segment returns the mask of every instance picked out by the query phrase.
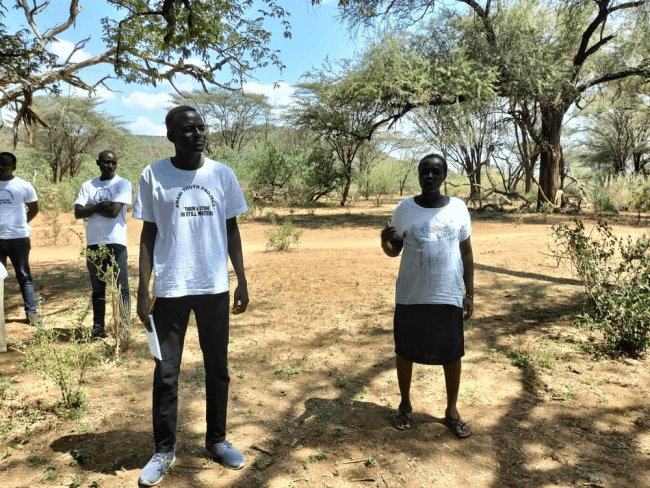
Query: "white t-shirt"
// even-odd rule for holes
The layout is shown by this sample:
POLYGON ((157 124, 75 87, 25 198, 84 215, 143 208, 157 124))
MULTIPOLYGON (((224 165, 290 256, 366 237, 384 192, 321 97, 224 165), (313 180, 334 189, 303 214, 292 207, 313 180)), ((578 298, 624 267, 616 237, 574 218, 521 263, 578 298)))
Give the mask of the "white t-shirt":
POLYGON ((116 218, 110 218, 95 214, 85 219, 86 229, 87 245, 103 244, 114 244, 127 245, 127 229, 126 220, 127 208, 132 202, 132 186, 130 181, 115 174, 111 179, 102 181, 99 177, 84 182, 74 203, 83 206, 90 204, 96 204, 102 201, 106 201, 125 204, 116 218))
POLYGON ((31 236, 31 228, 27 221, 26 203, 36 202, 38 198, 33 185, 20 177, 15 176, 7 181, 0 181, 0 239, 8 239, 25 238, 31 236))
POLYGON ((149 165, 144 169, 138 185, 133 217, 157 224, 157 233, 154 248, 154 272, 153 296, 166 297, 223 293, 229 291, 228 258, 226 220, 237 216, 247 210, 245 199, 235 175, 231 168, 222 163, 206 158, 202 167, 191 171, 178 169, 167 158, 149 165))
POLYGON ((462 307, 464 294, 463 267, 459 244, 471 235, 471 223, 468 211, 463 201, 451 196, 449 203, 443 208, 424 208, 415 203, 412 197, 399 203, 394 213, 391 225, 395 227, 397 234, 403 236, 403 252, 396 287, 396 303, 408 305, 413 304, 448 304, 462 307))

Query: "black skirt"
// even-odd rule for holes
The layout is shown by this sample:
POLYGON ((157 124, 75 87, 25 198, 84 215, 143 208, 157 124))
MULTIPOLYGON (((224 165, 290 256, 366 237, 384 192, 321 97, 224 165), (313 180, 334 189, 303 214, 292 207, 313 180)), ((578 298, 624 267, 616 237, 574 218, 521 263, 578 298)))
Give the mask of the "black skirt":
POLYGON ((394 329, 395 353, 403 359, 421 364, 440 365, 450 364, 461 358, 464 354, 463 309, 453 305, 443 305, 421 304, 410 305, 396 304, 394 319, 394 329))

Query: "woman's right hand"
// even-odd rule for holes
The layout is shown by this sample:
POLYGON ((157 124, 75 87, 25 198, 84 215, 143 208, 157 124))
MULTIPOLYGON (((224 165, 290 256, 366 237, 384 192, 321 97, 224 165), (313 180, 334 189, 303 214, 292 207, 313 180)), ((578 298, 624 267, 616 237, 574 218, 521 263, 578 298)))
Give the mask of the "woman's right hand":
POLYGON ((397 232, 394 227, 390 225, 390 222, 386 222, 386 226, 381 232, 381 237, 382 243, 387 243, 391 241, 393 239, 397 237, 400 241, 401 239, 397 236, 397 232))

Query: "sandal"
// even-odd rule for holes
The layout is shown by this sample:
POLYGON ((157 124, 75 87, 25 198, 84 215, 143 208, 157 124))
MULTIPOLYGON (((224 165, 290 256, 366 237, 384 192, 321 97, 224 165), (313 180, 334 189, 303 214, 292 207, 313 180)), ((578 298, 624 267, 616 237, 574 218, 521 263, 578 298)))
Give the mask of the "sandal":
POLYGON ((452 432, 457 438, 461 439, 468 438, 472 433, 469 425, 465 422, 459 416, 455 419, 445 418, 446 423, 452 432))
POLYGON ((410 414, 412 411, 412 407, 409 406, 408 409, 404 408, 400 405, 393 417, 393 422, 395 427, 399 430, 406 430, 411 428, 411 418, 410 414))

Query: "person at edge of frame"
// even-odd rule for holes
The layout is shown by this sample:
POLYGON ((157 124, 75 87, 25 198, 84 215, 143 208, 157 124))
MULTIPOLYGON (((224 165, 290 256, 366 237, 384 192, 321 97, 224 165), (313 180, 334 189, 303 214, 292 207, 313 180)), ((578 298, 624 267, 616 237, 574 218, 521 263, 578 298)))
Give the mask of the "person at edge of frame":
POLYGON ((447 162, 441 155, 429 154, 419 162, 418 173, 421 194, 399 202, 390 224, 381 231, 381 245, 386 256, 395 257, 403 250, 396 286, 396 305, 394 317, 394 334, 397 372, 401 401, 394 417, 394 426, 401 430, 411 428, 412 410, 410 392, 413 363, 443 365, 447 396, 445 422, 455 436, 462 439, 471 436, 471 428, 461 417, 457 407, 461 370, 461 358, 464 354, 463 320, 469 319, 473 313, 474 277, 473 253, 470 239, 471 223, 467 208, 462 200, 442 194, 440 189, 447 176, 447 162))
POLYGON ((121 297, 120 310, 122 321, 128 324, 130 320, 130 294, 127 264, 127 233, 126 212, 132 201, 132 186, 129 180, 117 175, 118 158, 114 151, 106 150, 99 153, 96 163, 101 175, 83 183, 74 204, 74 214, 76 219, 84 219, 86 226, 86 241, 88 250, 97 251, 102 243, 111 255, 103 258, 98 267, 91 259, 87 259, 87 266, 89 273, 92 291, 93 323, 91 334, 91 340, 105 336, 106 282, 101 279, 101 271, 105 272, 113 258, 118 267, 117 283, 120 289, 121 297))
POLYGON ((29 224, 38 213, 39 209, 37 193, 32 184, 25 180, 13 174, 17 167, 17 158, 12 152, 0 152, 0 262, 6 267, 7 257, 11 261, 22 295, 27 322, 34 326, 38 326, 42 323, 37 311, 37 305, 33 280, 29 264, 29 256, 31 248, 31 228, 29 224))
POLYGON ((234 173, 229 166, 202 156, 206 146, 206 127, 203 117, 193 107, 181 106, 170 110, 165 120, 168 140, 174 144, 175 155, 149 165, 144 169, 139 182, 133 217, 143 220, 140 247, 137 313, 147 329, 151 331, 150 314, 160 345, 162 360, 156 359, 153 383, 153 425, 155 452, 140 474, 139 483, 148 487, 159 483, 175 459, 177 423, 178 378, 183 347, 190 311, 194 311, 204 363, 206 387, 206 425, 205 448, 207 456, 232 469, 241 469, 245 463, 244 455, 226 440, 226 422, 229 380, 227 355, 229 338, 229 287, 228 256, 237 279, 232 312, 244 313, 249 302, 237 216, 247 210, 245 199, 234 173), (152 272, 154 276, 151 298, 148 288, 152 272))

